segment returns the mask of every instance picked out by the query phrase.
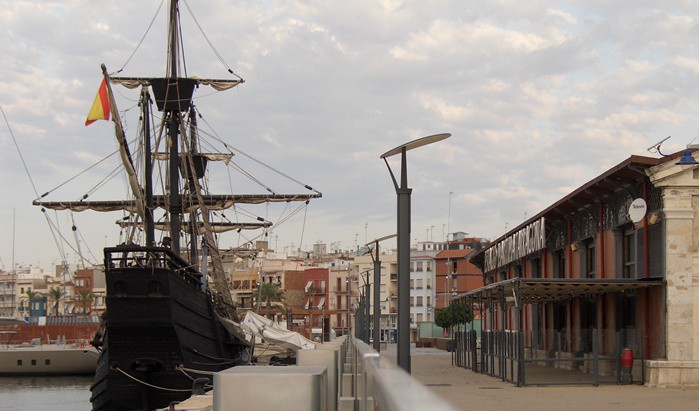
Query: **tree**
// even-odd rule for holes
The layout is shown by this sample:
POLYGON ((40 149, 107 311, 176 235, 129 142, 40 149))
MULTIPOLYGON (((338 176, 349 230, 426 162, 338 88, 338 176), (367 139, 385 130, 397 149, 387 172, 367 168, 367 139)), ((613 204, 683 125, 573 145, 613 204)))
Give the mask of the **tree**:
POLYGON ((446 330, 451 334, 452 326, 468 323, 472 321, 473 317, 472 309, 463 301, 459 300, 453 302, 447 307, 437 311, 435 318, 435 324, 446 330))
POLYGON ((80 303, 82 314, 87 314, 87 305, 93 301, 93 297, 91 292, 87 289, 79 289, 76 295, 76 300, 80 303))
POLYGON ((450 329, 453 323, 452 320, 452 312, 450 308, 452 306, 449 306, 437 311, 435 317, 435 324, 440 327, 444 329, 450 329))
POLYGON ((53 302, 54 306, 54 313, 57 317, 58 314, 60 301, 64 298, 66 294, 65 292, 66 291, 59 288, 53 288, 53 287, 49 290, 48 294, 48 298, 53 302))
POLYGON ((257 291, 258 295, 257 294, 258 300, 256 306, 258 313, 261 306, 263 302, 266 306, 266 313, 265 315, 269 318, 271 318, 271 307, 274 302, 280 303, 284 304, 284 294, 277 284, 269 283, 261 283, 257 291))

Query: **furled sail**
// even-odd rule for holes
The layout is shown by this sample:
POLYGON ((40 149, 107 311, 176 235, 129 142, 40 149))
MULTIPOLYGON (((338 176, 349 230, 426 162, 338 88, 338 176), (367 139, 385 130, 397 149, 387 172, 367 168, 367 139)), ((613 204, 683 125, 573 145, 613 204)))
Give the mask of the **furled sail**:
MULTIPOLYGON (((261 204, 269 202, 290 202, 307 201, 313 199, 320 198, 322 194, 202 194, 201 198, 204 207, 209 210, 226 210, 237 204, 261 204)), ((54 210, 70 210, 76 212, 90 210, 103 212, 118 211, 137 212, 136 200, 76 201, 57 201, 53 202, 36 200, 32 204, 54 210)), ((155 195, 153 200, 154 206, 167 210, 168 203, 165 195, 155 195)), ((199 209, 199 198, 195 198, 190 202, 184 202, 183 207, 186 212, 199 209)))
MULTIPOLYGON (((195 84, 200 85, 210 86, 218 91, 224 91, 232 88, 244 82, 244 80, 208 79, 200 79, 195 77, 186 78, 195 82, 195 84)), ((131 89, 143 86, 150 86, 155 78, 137 77, 110 77, 110 82, 114 84, 118 84, 131 89)))
MULTIPOLYGON (((197 153, 197 155, 207 159, 209 161, 222 161, 228 164, 233 157, 233 153, 197 153)), ((163 152, 159 152, 152 155, 154 159, 161 160, 169 160, 169 153, 163 152)), ((181 159, 184 155, 180 154, 181 159)))
MULTIPOLYGON (((242 223, 226 222, 210 222, 211 228, 214 233, 222 233, 237 230, 254 230, 262 228, 268 228, 272 226, 272 222, 267 221, 263 222, 246 222, 242 223)), ((129 221, 118 220, 117 223, 122 228, 137 226, 142 226, 142 224, 129 221)), ((154 224, 155 229, 163 231, 169 231, 170 227, 168 223, 159 222, 154 224)), ((204 224, 202 222, 198 222, 196 235, 203 235, 205 228, 204 224)), ((190 223, 183 224, 183 229, 186 233, 191 234, 190 223)))
MULTIPOLYGON (((145 201, 143 195, 143 191, 138 181, 132 158, 130 152, 121 121, 116 105, 112 91, 108 80, 107 85, 108 97, 111 105, 114 109, 112 119, 114 125, 116 138, 119 144, 119 153, 128 176, 128 180, 132 191, 135 198, 134 203, 134 210, 142 221, 145 221, 145 201)), ((109 80, 109 76, 105 65, 103 63, 101 67, 105 78, 109 80)))

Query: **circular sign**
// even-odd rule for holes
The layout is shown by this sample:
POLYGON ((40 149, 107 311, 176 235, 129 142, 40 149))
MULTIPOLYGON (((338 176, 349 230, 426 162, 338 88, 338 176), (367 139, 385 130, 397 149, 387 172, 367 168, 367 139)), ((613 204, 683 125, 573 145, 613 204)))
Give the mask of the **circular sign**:
POLYGON ((634 223, 638 223, 645 217, 647 210, 647 204, 642 198, 638 198, 633 201, 629 207, 629 212, 628 210, 629 217, 634 223))

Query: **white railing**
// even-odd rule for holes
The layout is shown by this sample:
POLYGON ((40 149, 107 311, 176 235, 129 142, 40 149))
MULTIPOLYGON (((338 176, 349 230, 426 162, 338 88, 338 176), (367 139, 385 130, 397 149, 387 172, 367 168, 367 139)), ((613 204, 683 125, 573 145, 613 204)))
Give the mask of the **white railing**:
POLYGON ((344 365, 344 374, 340 385, 341 393, 339 404, 339 410, 348 410, 367 411, 371 410, 390 411, 434 410, 439 411, 452 411, 456 409, 421 383, 396 365, 394 361, 382 356, 362 341, 350 336, 347 341, 347 359, 344 365))

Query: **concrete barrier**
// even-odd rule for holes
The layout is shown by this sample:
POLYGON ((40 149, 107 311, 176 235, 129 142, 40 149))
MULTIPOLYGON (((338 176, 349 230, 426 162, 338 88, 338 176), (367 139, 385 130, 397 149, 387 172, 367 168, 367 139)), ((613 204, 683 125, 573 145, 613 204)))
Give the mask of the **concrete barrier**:
POLYGON ((253 410, 267 411, 280 410, 319 411, 327 411, 328 380, 326 368, 318 366, 291 366, 283 367, 267 366, 238 366, 214 374, 214 390, 213 407, 214 411, 253 410))

